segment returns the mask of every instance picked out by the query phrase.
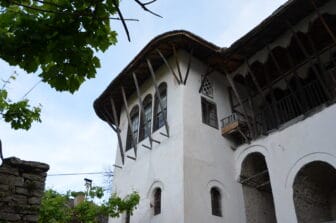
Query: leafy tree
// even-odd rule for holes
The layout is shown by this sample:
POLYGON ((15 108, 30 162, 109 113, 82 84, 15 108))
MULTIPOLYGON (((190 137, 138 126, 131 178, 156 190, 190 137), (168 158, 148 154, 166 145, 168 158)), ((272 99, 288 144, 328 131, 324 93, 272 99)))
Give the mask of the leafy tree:
MULTIPOLYGON (((119 7, 120 0, 9 0, 0 0, 0 58, 6 61, 11 65, 18 66, 29 73, 36 72, 43 82, 47 83, 58 91, 66 91, 74 93, 85 80, 96 77, 96 69, 100 67, 100 61, 96 55, 98 51, 104 52, 112 45, 117 43, 117 34, 111 27, 110 20, 116 19, 121 21, 125 29, 128 39, 130 39, 125 19, 119 7)), ((10 122, 14 129, 29 129, 32 122, 39 121, 40 109, 31 107, 26 100, 9 104, 8 93, 3 87, 0 94, 0 111, 3 118, 6 122, 10 122)), ((144 10, 156 15, 146 7, 157 0, 144 3, 134 0, 144 10)))
POLYGON ((3 80, 4 83, 2 89, 0 89, 0 114, 6 122, 10 122, 13 129, 23 129, 28 130, 31 126, 32 122, 34 121, 41 122, 40 118, 41 106, 35 107, 30 107, 28 99, 23 99, 19 101, 15 102, 9 99, 7 90, 5 88, 7 84, 16 79, 16 75, 11 75, 7 80, 3 80))
POLYGON ((70 205, 70 198, 77 196, 79 194, 83 194, 83 192, 69 192, 65 195, 56 192, 52 190, 46 190, 42 200, 39 217, 39 223, 52 223, 57 222, 68 223, 72 222, 85 223, 98 223, 100 218, 109 216, 114 217, 119 217, 121 213, 128 212, 132 213, 139 203, 140 197, 136 191, 127 196, 126 198, 122 199, 115 194, 107 201, 101 201, 99 205, 93 202, 96 199, 101 200, 104 194, 102 187, 92 187, 86 195, 86 199, 74 207, 70 205))
POLYGON ((72 213, 70 208, 69 197, 68 195, 63 195, 55 191, 50 189, 50 190, 45 191, 42 200, 39 215, 39 222, 42 223, 47 223, 70 222, 72 218, 72 213))

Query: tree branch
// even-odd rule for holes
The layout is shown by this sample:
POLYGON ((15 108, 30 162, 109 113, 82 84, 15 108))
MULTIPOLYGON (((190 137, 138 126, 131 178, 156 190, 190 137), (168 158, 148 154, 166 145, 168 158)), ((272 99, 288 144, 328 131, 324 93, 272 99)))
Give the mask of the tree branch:
POLYGON ((131 41, 129 31, 126 23, 120 10, 119 6, 116 2, 115 0, 113 2, 114 6, 115 4, 116 9, 121 21, 127 36, 128 41, 131 41))
POLYGON ((52 2, 40 0, 32 0, 43 4, 44 4, 53 6, 65 9, 67 9, 63 6, 52 2))
POLYGON ((13 4, 19 6, 33 10, 47 13, 63 14, 67 13, 68 12, 63 12, 48 10, 43 9, 34 7, 27 5, 23 4, 13 1, 12 2, 13 4))
POLYGON ((135 2, 141 6, 143 10, 148 12, 158 17, 163 18, 162 16, 148 9, 146 6, 155 2, 157 0, 148 1, 150 2, 143 3, 139 0, 134 0, 135 2))
POLYGON ((32 87, 26 92, 22 98, 23 99, 33 90, 43 81, 41 80, 38 81, 38 82, 33 85, 33 87, 32 87))

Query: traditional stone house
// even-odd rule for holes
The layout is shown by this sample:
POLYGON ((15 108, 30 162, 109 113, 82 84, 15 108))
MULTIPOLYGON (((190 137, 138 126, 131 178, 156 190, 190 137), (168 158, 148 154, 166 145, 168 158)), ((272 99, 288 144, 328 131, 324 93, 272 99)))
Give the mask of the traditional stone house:
POLYGON ((162 223, 247 222, 267 223, 278 222, 325 222, 336 220, 336 100, 336 0, 290 0, 259 25, 228 48, 218 47, 187 31, 174 31, 162 34, 151 41, 145 47, 111 83, 94 104, 97 115, 111 126, 118 136, 118 148, 113 190, 123 197, 135 190, 139 192, 141 201, 133 216, 125 215, 118 219, 111 219, 110 222, 158 222, 162 223))

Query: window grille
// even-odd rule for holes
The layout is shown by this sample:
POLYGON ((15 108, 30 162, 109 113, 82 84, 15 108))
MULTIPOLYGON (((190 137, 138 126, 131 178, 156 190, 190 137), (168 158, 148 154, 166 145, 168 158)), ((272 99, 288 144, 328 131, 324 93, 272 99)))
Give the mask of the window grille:
POLYGON ((202 75, 203 85, 201 91, 202 94, 211 98, 213 98, 213 86, 209 79, 206 76, 202 75))

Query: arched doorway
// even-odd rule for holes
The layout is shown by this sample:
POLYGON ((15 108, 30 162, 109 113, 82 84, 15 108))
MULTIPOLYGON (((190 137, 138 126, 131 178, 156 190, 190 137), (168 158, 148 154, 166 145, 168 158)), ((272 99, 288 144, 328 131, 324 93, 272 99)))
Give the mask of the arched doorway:
POLYGON ((248 155, 244 160, 242 164, 242 168, 240 178, 240 182, 242 186, 244 198, 246 215, 246 223, 276 223, 276 219, 273 198, 272 190, 270 180, 266 163, 265 158, 262 154, 256 152, 248 155))
POLYGON ((298 223, 317 223, 328 222, 336 219, 336 169, 327 163, 320 161, 314 161, 304 166, 297 174, 294 181, 293 186, 293 196, 295 207, 298 223))

